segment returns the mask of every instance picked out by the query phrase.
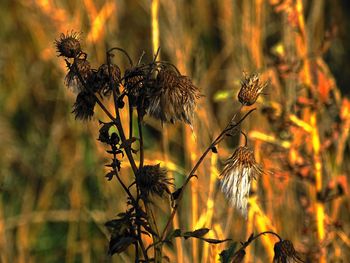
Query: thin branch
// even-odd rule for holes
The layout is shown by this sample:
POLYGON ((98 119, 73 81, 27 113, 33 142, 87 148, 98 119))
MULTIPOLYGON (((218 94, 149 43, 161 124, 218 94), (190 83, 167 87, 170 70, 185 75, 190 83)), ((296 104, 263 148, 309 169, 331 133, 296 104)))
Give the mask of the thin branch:
POLYGON ((269 234, 274 236, 278 238, 280 242, 281 241, 283 240, 277 233, 270 231, 265 231, 263 232, 262 232, 255 236, 249 240, 247 242, 243 243, 243 247, 247 247, 247 246, 258 238, 263 235, 269 234))
POLYGON ((142 120, 140 115, 140 111, 141 110, 137 109, 138 128, 139 133, 139 137, 140 149, 139 148, 140 154, 140 158, 139 169, 143 167, 144 159, 144 145, 142 129, 142 120))
POLYGON ((242 131, 240 131, 242 135, 243 135, 245 139, 245 143, 244 145, 246 148, 247 144, 247 140, 248 142, 247 137, 247 135, 242 131))
POLYGON ((131 104, 130 103, 130 99, 128 104, 129 112, 129 139, 131 139, 133 134, 133 108, 131 104))
POLYGON ((130 66, 133 67, 133 63, 132 60, 127 52, 123 49, 118 47, 114 47, 107 51, 107 54, 112 55, 112 51, 117 50, 121 52, 128 58, 130 66))
POLYGON ((179 205, 184 193, 184 191, 187 185, 208 153, 208 152, 222 140, 227 133, 236 127, 240 125, 248 115, 249 115, 255 110, 257 110, 255 108, 251 110, 242 117, 237 123, 233 123, 234 118, 240 110, 241 108, 239 110, 234 116, 231 120, 231 121, 226 127, 217 137, 207 148, 201 156, 187 177, 184 183, 180 189, 181 189, 175 205, 171 214, 163 231, 161 236, 161 240, 165 240, 164 239, 170 227, 172 221, 178 209, 179 205))

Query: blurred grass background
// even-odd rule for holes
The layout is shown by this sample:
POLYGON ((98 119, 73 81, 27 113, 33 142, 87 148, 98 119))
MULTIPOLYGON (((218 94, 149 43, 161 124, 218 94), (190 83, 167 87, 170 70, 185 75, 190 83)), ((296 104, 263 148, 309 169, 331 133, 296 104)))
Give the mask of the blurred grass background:
MULTIPOLYGON (((103 119, 102 112, 97 112, 94 121, 87 123, 76 122, 70 110, 75 96, 64 87, 65 63, 55 55, 54 41, 62 33, 72 30, 82 32, 83 47, 96 67, 105 61, 105 49, 116 46, 126 49, 135 61, 146 50, 145 59, 150 59, 157 42, 161 48, 161 58, 172 62, 185 74, 192 77, 205 96, 201 99, 193 132, 190 128, 179 124, 162 126, 153 119, 145 119, 146 149, 146 161, 166 166, 178 185, 209 142, 225 125, 239 106, 236 99, 242 72, 260 72, 263 78, 271 82, 265 94, 258 102, 258 110, 242 126, 249 136, 249 144, 255 151, 257 160, 270 172, 259 178, 253 189, 248 220, 244 220, 230 207, 218 189, 217 176, 225 160, 239 142, 239 138, 230 139, 219 147, 219 155, 209 156, 198 172, 199 180, 193 180, 174 223, 185 230, 203 227, 211 228, 211 236, 217 238, 231 238, 235 241, 243 241, 253 232, 272 230, 291 240, 309 262, 347 262, 350 257, 349 156, 350 103, 346 96, 350 94, 349 3, 341 0, 230 0, 214 1, 192 0, 128 1, 2 0, 0 4, 0 195, 0 262, 132 262, 132 251, 111 257, 106 256, 109 235, 103 223, 125 209, 125 197, 116 181, 108 182, 104 177, 103 165, 107 162, 103 147, 96 141, 98 129, 97 119, 103 119), (159 25, 159 39, 156 33, 159 25), (336 198, 326 199, 334 194, 336 198)), ((220 251, 227 245, 209 245, 193 240, 179 241, 174 246, 165 248, 165 255, 173 262, 217 262, 220 251)), ((248 250, 246 262, 267 262, 273 258, 273 239, 264 238, 248 250)), ((164 225, 169 208, 165 201, 155 207, 160 223, 164 225)), ((128 180, 129 168, 126 161, 122 163, 124 180, 128 180)), ((117 56, 114 61, 124 69, 127 61, 121 56, 117 56)))

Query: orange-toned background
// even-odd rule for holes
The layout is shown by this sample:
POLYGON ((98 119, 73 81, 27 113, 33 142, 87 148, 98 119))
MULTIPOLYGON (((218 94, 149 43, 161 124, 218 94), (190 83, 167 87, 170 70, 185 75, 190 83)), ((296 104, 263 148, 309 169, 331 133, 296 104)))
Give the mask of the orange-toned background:
MULTIPOLYGON (((104 149, 96 140, 98 134, 97 119, 104 119, 103 113, 97 110, 95 119, 88 123, 76 122, 70 112, 75 96, 64 87, 65 63, 61 58, 57 58, 53 42, 63 33, 73 30, 81 32, 82 44, 92 64, 97 67, 104 62, 106 48, 118 46, 127 50, 135 61, 145 51, 145 60, 150 59, 157 48, 161 47, 161 59, 173 62, 183 74, 191 76, 204 95, 199 105, 193 133, 189 127, 178 124, 161 126, 156 120, 145 118, 146 162, 166 166, 178 185, 213 137, 222 129, 239 106, 236 97, 243 71, 260 72, 263 79, 271 83, 256 105, 258 110, 249 117, 242 127, 248 134, 249 144, 255 151, 258 162, 262 164, 267 172, 253 184, 248 220, 243 219, 234 209, 229 207, 218 187, 217 177, 225 160, 233 151, 240 138, 230 138, 218 147, 219 154, 210 154, 198 172, 198 180, 192 181, 174 224, 186 230, 209 226, 212 230, 208 236, 215 238, 231 238, 235 241, 245 241, 250 234, 271 230, 292 241, 303 256, 311 262, 345 262, 350 257, 349 170, 349 153, 350 103, 346 96, 350 94, 348 86, 350 73, 348 56, 349 6, 344 1, 310 0, 282 0, 162 1, 95 1, 91 0, 73 1, 8 0, 0 2, 0 197, 0 262, 132 262, 133 250, 111 257, 106 256, 109 235, 103 223, 125 209, 125 197, 116 181, 106 182, 103 166, 107 161, 104 149)), ((220 251, 226 248, 227 244, 209 245, 196 240, 178 240, 173 247, 165 246, 165 255, 173 262, 217 262, 220 251)), ((246 262, 267 262, 272 260, 274 239, 264 237, 248 249, 246 262)), ((156 208, 160 226, 164 225, 170 207, 165 201, 156 208)), ((126 159, 122 164, 122 176, 127 182, 130 172, 126 159)), ((116 56, 115 61, 124 70, 128 62, 121 56, 116 56)))

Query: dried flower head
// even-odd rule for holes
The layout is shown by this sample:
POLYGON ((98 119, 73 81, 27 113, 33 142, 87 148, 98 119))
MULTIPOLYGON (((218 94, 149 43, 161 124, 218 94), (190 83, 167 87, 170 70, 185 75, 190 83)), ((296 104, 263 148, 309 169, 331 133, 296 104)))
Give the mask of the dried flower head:
POLYGON ((249 106, 255 103, 262 91, 267 86, 267 82, 261 82, 259 74, 255 74, 249 75, 244 74, 244 78, 241 82, 241 88, 238 95, 238 99, 241 104, 245 106, 249 106))
POLYGON ((242 146, 237 148, 233 154, 225 163, 225 167, 220 176, 221 184, 221 188, 228 200, 230 200, 231 204, 241 211, 242 215, 246 217, 247 213, 247 206, 251 181, 251 180, 257 176, 262 174, 262 170, 255 160, 253 151, 249 150, 246 146, 242 146))
POLYGON ((167 178, 167 170, 160 167, 160 163, 156 165, 146 165, 141 168, 138 172, 136 176, 136 180, 143 196, 146 200, 150 194, 155 194, 163 198, 163 193, 171 194, 170 187, 172 185, 171 179, 167 178))
POLYGON ((108 67, 108 64, 104 64, 99 67, 99 68, 97 72, 97 78, 94 82, 96 83, 94 90, 94 91, 99 92, 100 92, 105 95, 110 94, 111 88, 109 84, 112 83, 112 85, 116 85, 120 82, 121 78, 121 72, 119 67, 115 64, 110 64, 108 67))
POLYGON ((85 120, 90 120, 91 118, 94 114, 94 109, 96 102, 96 98, 93 93, 86 91, 82 91, 77 96, 75 104, 73 105, 73 109, 72 113, 74 113, 76 119, 85 120))
POLYGON ((84 86, 81 82, 79 77, 78 75, 79 73, 81 77, 86 83, 88 79, 89 79, 93 72, 91 69, 90 63, 85 59, 80 58, 76 58, 78 59, 75 59, 73 64, 69 66, 69 70, 65 78, 65 85, 75 93, 79 93, 85 89, 84 86))
POLYGON ((188 77, 181 75, 173 68, 169 66, 163 66, 159 71, 153 88, 148 92, 149 103, 147 111, 151 116, 164 122, 169 122, 173 123, 177 121, 183 121, 191 125, 195 108, 196 108, 196 101, 200 96, 198 88, 196 87, 188 77))
POLYGON ((82 52, 79 39, 79 33, 73 32, 69 33, 71 34, 67 33, 66 35, 62 33, 59 39, 55 41, 55 45, 59 56, 63 56, 69 58, 75 58, 82 52))
POLYGON ((128 95, 130 103, 133 107, 137 107, 136 106, 140 107, 142 103, 142 100, 146 98, 143 98, 145 97, 140 95, 144 93, 143 90, 144 84, 146 77, 146 73, 142 70, 138 68, 134 68, 132 69, 127 69, 125 72, 125 87, 128 92, 128 95))
POLYGON ((294 247, 291 241, 287 240, 283 240, 278 242, 274 245, 274 257, 273 262, 276 263, 283 263, 300 262, 298 263, 304 262, 300 257, 294 247))

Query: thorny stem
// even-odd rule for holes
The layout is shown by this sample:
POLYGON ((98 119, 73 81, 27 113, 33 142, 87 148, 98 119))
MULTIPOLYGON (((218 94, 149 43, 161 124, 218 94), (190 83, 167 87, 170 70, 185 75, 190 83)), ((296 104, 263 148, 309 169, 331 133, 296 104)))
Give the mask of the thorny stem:
MULTIPOLYGON (((114 122, 116 125, 121 138, 122 142, 126 142, 126 139, 123 128, 121 123, 119 109, 117 103, 117 97, 116 88, 112 88, 116 114, 116 117, 114 122)), ((157 232, 157 235, 152 235, 154 242, 158 242, 159 236, 158 231, 155 219, 152 212, 151 208, 148 203, 144 202, 145 207, 148 214, 149 212, 151 216, 148 217, 149 221, 150 227, 157 232)), ((140 139, 140 168, 143 164, 144 155, 143 150, 143 141, 141 121, 141 117, 138 110, 138 123, 140 139)), ((136 177, 138 169, 129 147, 125 147, 125 151, 131 166, 136 177)), ((147 251, 145 249, 141 237, 141 229, 139 225, 137 226, 138 236, 139 242, 143 252, 146 261, 148 261, 147 251)), ((139 190, 137 186, 137 196, 138 196, 136 205, 136 209, 139 209, 139 203, 138 205, 139 195, 139 190)), ((161 261, 161 247, 159 252, 157 249, 159 248, 155 248, 155 255, 160 254, 159 260, 161 261)), ((110 58, 107 53, 108 66, 110 64, 110 58)), ((132 116, 129 117, 132 118, 132 116)), ((131 64, 132 66, 132 61, 131 64)))
MULTIPOLYGON (((115 166, 113 164, 113 170, 118 180, 125 192, 126 192, 133 203, 136 204, 136 200, 135 199, 129 190, 121 179, 117 170, 115 166)), ((116 155, 117 154, 113 153, 113 162, 117 161, 116 160, 116 155)), ((113 151, 113 148, 112 149, 113 151)))
MULTIPOLYGON (((122 141, 122 142, 126 142, 126 137, 121 123, 119 109, 118 110, 117 100, 117 96, 116 91, 117 90, 113 89, 113 95, 115 107, 116 115, 114 122, 117 128, 122 141)), ((135 175, 137 174, 137 170, 138 170, 134 159, 131 152, 130 147, 132 146, 126 146, 125 148, 125 152, 127 156, 133 171, 135 175)))
MULTIPOLYGON (((119 92, 119 88, 116 86, 120 84, 118 83, 114 88, 113 82, 111 78, 111 70, 110 68, 111 62, 110 58, 111 56, 110 52, 115 49, 119 50, 125 53, 129 59, 130 64, 132 65, 132 61, 128 55, 124 50, 118 48, 114 48, 107 52, 107 59, 109 75, 110 76, 109 81, 110 87, 112 87, 113 96, 115 108, 116 118, 110 113, 104 105, 92 91, 88 83, 84 81, 77 67, 75 62, 71 65, 76 73, 79 80, 88 92, 92 94, 95 98, 97 103, 104 112, 111 120, 114 123, 118 130, 122 143, 126 143, 126 138, 121 122, 120 115, 117 103, 118 96, 119 92)), ((124 190, 128 195, 131 200, 135 205, 135 209, 139 211, 139 203, 138 205, 139 197, 139 189, 137 189, 137 201, 133 196, 129 190, 123 182, 116 171, 116 167, 113 167, 113 169, 119 182, 124 190)), ((135 175, 136 176, 138 169, 135 162, 131 152, 130 147, 126 146, 125 148, 125 152, 128 158, 130 164, 135 175)), ((146 262, 149 262, 148 256, 141 237, 141 228, 139 224, 137 226, 137 234, 138 240, 146 262)), ((152 230, 155 224, 155 220, 152 212, 152 218, 150 218, 152 230)), ((136 250, 135 254, 138 254, 138 245, 134 245, 136 250)), ((117 155, 113 154, 114 162, 117 155)), ((145 203, 146 209, 147 207, 145 203)), ((141 126, 138 127, 141 128, 141 126)))
MULTIPOLYGON (((120 117, 119 109, 117 103, 119 90, 118 85, 119 87, 119 82, 114 88, 113 86, 113 82, 111 78, 110 70, 111 60, 111 52, 114 50, 118 50, 124 53, 128 57, 131 67, 132 65, 132 61, 126 51, 120 48, 113 48, 106 52, 109 74, 110 78, 109 79, 109 83, 112 88, 114 102, 116 118, 112 119, 115 124, 117 128, 122 141, 122 142, 126 142, 126 136, 125 136, 120 117)), ((125 151, 131 166, 135 175, 136 175, 137 171, 137 168, 134 159, 130 150, 130 147, 125 147, 125 151)), ((132 118, 132 116, 129 117, 132 118)))
POLYGON ((247 113, 236 123, 233 122, 235 117, 240 111, 242 107, 240 107, 236 114, 233 117, 230 122, 217 137, 207 148, 198 160, 197 162, 190 172, 181 188, 177 201, 170 216, 164 229, 161 236, 161 240, 164 240, 168 230, 169 230, 172 221, 178 209, 179 205, 184 193, 184 191, 191 178, 195 176, 195 173, 202 162, 210 150, 220 142, 221 142, 225 135, 230 131, 236 127, 243 122, 245 118, 257 108, 252 109, 247 113))
POLYGON ((93 95, 96 100, 97 103, 100 107, 110 119, 114 122, 115 122, 115 118, 112 115, 106 108, 103 104, 98 98, 92 91, 92 90, 89 86, 87 82, 85 82, 80 73, 76 65, 75 60, 72 65, 69 64, 68 61, 66 61, 68 65, 70 65, 69 67, 73 67, 73 69, 78 77, 79 81, 81 82, 85 89, 87 91, 91 94, 93 95))
MULTIPOLYGON (((115 166, 113 166, 113 170, 119 182, 122 186, 124 190, 128 195, 131 200, 135 206, 136 211, 140 210, 139 209, 138 200, 138 196, 136 201, 134 197, 133 197, 129 190, 121 179, 115 166)), ((137 233, 138 243, 139 243, 144 256, 145 260, 148 261, 148 257, 147 252, 144 246, 141 236, 141 231, 140 226, 141 225, 137 224, 137 233)), ((135 246, 135 252, 136 258, 138 261, 139 256, 138 255, 138 246, 136 241, 135 246)), ((113 161, 117 160, 116 159, 116 155, 117 154, 113 153, 113 161)), ((139 193, 137 188, 137 195, 139 193)))
MULTIPOLYGON (((126 142, 126 138, 121 124, 119 111, 117 103, 117 97, 119 93, 119 88, 116 86, 120 84, 119 83, 114 86, 111 76, 111 72, 110 68, 111 62, 109 53, 111 50, 107 54, 107 60, 109 75, 109 84, 112 89, 114 101, 115 106, 116 118, 113 117, 111 113, 107 110, 101 101, 97 98, 95 94, 94 95, 98 104, 101 108, 106 114, 113 122, 116 126, 120 135, 122 142, 126 142)), ((139 259, 138 250, 138 244, 140 245, 144 258, 147 262, 149 261, 147 252, 143 243, 141 236, 141 229, 139 224, 137 224, 137 234, 138 243, 136 243, 135 242, 135 247, 136 263, 139 259)), ((113 169, 119 182, 122 186, 124 190, 128 195, 132 202, 134 203, 136 211, 140 209, 138 204, 139 196, 139 191, 137 188, 137 201, 133 196, 121 179, 115 167, 113 169)), ((135 176, 137 172, 137 168, 134 160, 129 148, 125 146, 125 151, 135 176)), ((75 65, 75 68, 78 74, 79 79, 84 86, 87 86, 87 83, 85 83, 75 65)), ((114 162, 117 155, 113 154, 114 162)), ((129 59, 131 58, 127 55, 129 59)))

